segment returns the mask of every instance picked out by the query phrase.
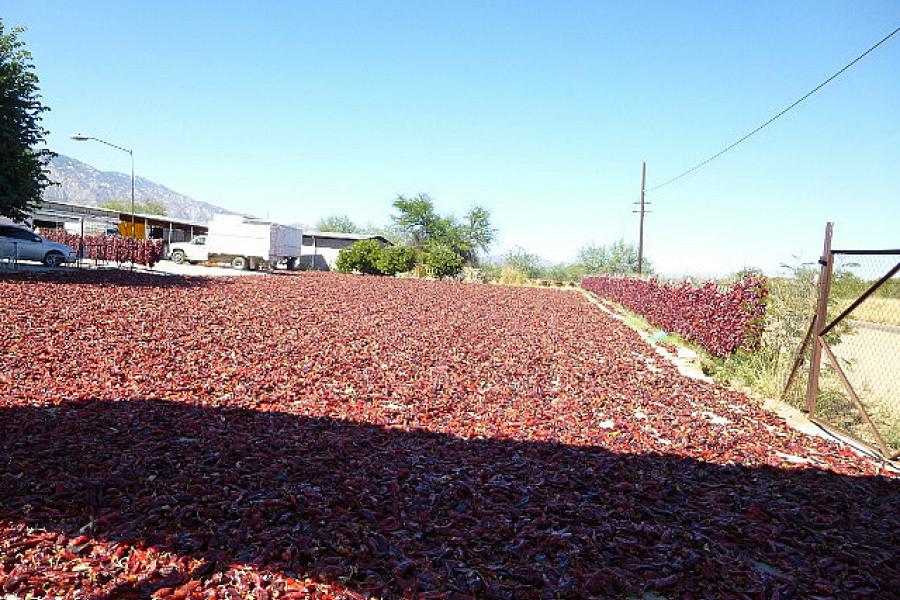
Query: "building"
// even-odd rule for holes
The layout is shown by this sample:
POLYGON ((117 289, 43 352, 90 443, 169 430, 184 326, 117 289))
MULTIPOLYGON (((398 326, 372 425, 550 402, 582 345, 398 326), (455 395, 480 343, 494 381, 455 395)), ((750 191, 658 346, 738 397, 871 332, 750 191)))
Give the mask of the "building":
POLYGON ((199 235, 205 235, 208 231, 207 225, 159 215, 126 212, 110 209, 52 201, 42 201, 33 213, 31 221, 33 227, 46 229, 61 228, 75 235, 120 235, 131 238, 133 222, 135 237, 142 239, 152 239, 161 240, 164 244, 164 255, 167 254, 165 246, 173 242, 188 241, 199 235))
POLYGON ((301 269, 327 271, 335 268, 338 255, 340 251, 358 241, 372 239, 376 240, 383 246, 392 245, 390 241, 381 235, 318 231, 312 230, 304 230, 301 260, 300 261, 301 269))
MULTIPOLYGON (((166 216, 127 212, 111 209, 53 201, 42 201, 33 214, 31 221, 33 227, 46 229, 61 228, 75 235, 120 235, 131 238, 133 217, 135 236, 140 239, 154 239, 163 241, 163 256, 168 257, 168 243, 191 241, 194 237, 208 234, 208 224, 191 222, 166 216)), ((381 235, 304 230, 300 262, 300 269, 328 271, 335 268, 338 255, 341 250, 360 240, 374 239, 384 247, 392 243, 381 235)))

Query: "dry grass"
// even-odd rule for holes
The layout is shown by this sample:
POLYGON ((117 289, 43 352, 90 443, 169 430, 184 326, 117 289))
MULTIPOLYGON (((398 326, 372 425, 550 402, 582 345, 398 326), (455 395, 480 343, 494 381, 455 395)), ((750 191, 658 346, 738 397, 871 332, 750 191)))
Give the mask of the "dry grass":
POLYGON ((851 319, 875 323, 900 326, 900 298, 883 298, 876 297, 870 298, 865 301, 850 314, 851 319))

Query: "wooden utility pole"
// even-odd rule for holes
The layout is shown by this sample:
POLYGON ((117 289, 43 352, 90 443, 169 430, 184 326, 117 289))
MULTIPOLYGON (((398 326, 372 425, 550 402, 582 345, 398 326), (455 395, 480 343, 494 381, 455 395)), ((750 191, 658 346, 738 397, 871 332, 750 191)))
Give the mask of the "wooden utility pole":
POLYGON ((642 162, 641 190, 640 191, 640 210, 638 211, 640 215, 639 233, 638 262, 637 271, 638 275, 642 275, 643 259, 644 231, 645 205, 645 192, 646 170, 646 162, 642 162))

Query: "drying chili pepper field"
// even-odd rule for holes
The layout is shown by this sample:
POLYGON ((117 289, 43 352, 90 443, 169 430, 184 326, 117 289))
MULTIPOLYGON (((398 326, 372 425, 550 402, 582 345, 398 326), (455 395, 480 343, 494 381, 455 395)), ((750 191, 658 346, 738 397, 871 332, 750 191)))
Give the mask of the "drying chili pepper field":
POLYGON ((738 392, 682 376, 631 330, 593 306, 579 292, 323 274, 207 279, 82 272, 0 278, 0 588, 8 598, 687 598, 895 597, 900 587, 900 485, 878 466, 827 440, 803 436, 738 392))

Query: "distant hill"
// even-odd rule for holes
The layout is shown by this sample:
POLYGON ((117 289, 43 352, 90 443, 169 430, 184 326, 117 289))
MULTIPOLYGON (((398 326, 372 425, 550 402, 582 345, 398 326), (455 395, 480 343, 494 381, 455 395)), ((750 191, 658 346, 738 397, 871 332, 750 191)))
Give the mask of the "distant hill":
MULTIPOLYGON (((50 162, 50 180, 59 184, 48 186, 43 195, 46 200, 50 200, 90 206, 97 206, 106 200, 118 200, 129 201, 131 196, 131 176, 124 173, 100 171, 85 163, 64 155, 59 155, 50 162)), ((138 176, 135 181, 135 201, 156 200, 162 202, 166 207, 166 215, 172 217, 200 223, 208 222, 213 214, 232 212, 215 205, 197 200, 176 192, 162 185, 138 176)))

